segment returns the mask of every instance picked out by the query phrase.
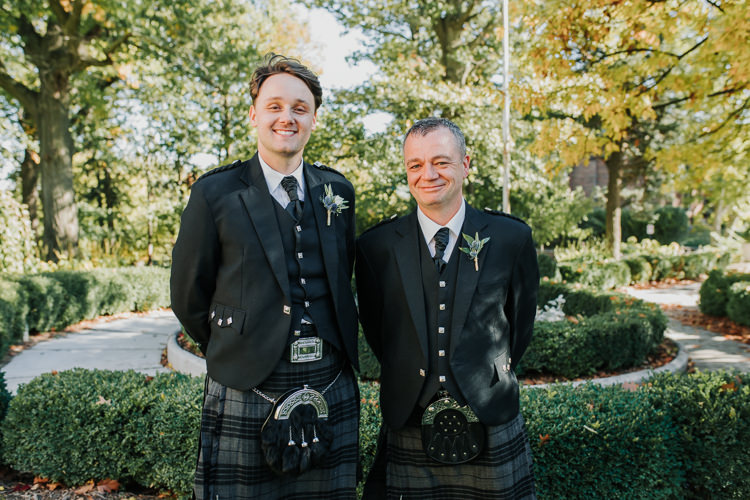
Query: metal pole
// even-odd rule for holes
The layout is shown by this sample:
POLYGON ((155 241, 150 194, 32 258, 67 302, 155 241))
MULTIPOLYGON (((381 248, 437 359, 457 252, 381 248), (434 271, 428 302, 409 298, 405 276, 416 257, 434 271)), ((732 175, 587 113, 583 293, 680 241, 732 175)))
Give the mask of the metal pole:
POLYGON ((510 152, 509 143, 510 139, 509 128, 510 101, 509 86, 510 75, 509 70, 509 21, 508 0, 503 0, 503 47, 504 51, 503 60, 503 86, 504 98, 503 121, 503 161, 504 165, 503 180, 503 211, 510 214, 510 202, 509 197, 510 183, 509 179, 510 171, 510 152))

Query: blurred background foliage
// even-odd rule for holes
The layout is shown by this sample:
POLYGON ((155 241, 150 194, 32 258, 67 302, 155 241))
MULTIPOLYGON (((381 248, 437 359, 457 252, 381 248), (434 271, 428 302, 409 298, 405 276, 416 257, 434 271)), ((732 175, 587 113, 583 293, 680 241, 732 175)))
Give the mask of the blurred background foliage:
MULTIPOLYGON (((69 1, 0 1, 0 141, 7 178, 0 193, 0 271, 29 272, 53 268, 167 264, 191 183, 209 169, 254 154, 255 134, 248 122, 250 71, 269 50, 298 57, 319 72, 318 57, 306 19, 288 14, 302 8, 287 0, 69 1)), ((510 178, 511 212, 531 224, 539 250, 588 248, 618 258, 627 239, 679 242, 693 249, 713 243, 738 245, 747 237, 750 220, 748 105, 750 101, 750 53, 746 45, 750 14, 744 1, 636 1, 632 2, 548 0, 510 3, 511 76, 510 80, 512 155, 510 178), (607 174, 593 189, 578 188, 569 175, 575 167, 590 175, 599 167, 607 174)), ((365 43, 348 58, 352 64, 366 60, 376 68, 371 79, 350 88, 326 89, 318 126, 305 152, 306 161, 321 161, 345 173, 356 187, 359 232, 382 219, 414 209, 400 159, 403 132, 417 119, 436 114, 452 119, 464 130, 473 165, 464 191, 469 202, 478 207, 500 208, 502 197, 503 15, 500 2, 481 0, 313 0, 304 6, 326 9, 346 29, 362 31, 365 43), (364 124, 369 116, 386 113, 385 127, 373 131, 364 124)))

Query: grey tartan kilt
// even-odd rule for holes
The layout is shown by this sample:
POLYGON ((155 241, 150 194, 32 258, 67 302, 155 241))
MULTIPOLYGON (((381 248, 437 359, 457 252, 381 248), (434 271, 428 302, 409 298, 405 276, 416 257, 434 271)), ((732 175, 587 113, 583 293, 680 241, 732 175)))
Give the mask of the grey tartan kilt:
POLYGON ((418 426, 408 426, 398 431, 387 430, 386 478, 387 498, 403 499, 438 500, 478 499, 485 500, 536 499, 531 452, 521 413, 504 425, 486 427, 487 437, 485 448, 477 458, 467 464, 453 465, 440 464, 428 458, 422 449, 421 430, 418 426))
POLYGON ((281 360, 272 375, 257 389, 274 398, 305 384, 320 392, 336 378, 343 364, 344 368, 339 378, 324 395, 329 407, 329 420, 335 437, 325 463, 294 478, 282 478, 274 474, 265 462, 260 445, 260 430, 273 405, 252 391, 238 391, 207 378, 201 426, 199 454, 195 477, 195 498, 201 500, 246 499, 354 499, 357 479, 358 444, 358 389, 352 370, 337 350, 318 361, 294 364, 281 360))

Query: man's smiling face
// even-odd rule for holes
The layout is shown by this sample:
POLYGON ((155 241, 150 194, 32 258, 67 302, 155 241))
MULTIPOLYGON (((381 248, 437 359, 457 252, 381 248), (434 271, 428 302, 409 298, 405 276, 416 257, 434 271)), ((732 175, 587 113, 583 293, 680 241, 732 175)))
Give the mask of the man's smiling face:
POLYGON ((301 160, 302 153, 316 124, 316 116, 314 96, 303 80, 287 73, 278 73, 269 77, 264 81, 250 110, 250 119, 258 134, 258 149, 261 156, 272 168, 282 169, 291 164, 297 165, 301 160))

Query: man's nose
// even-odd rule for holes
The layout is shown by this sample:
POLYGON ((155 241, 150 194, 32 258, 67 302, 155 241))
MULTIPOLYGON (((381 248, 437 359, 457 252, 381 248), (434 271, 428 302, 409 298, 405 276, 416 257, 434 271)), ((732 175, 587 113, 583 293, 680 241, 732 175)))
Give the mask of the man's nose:
POLYGON ((434 179, 439 177, 437 171, 437 170, 433 165, 433 164, 428 162, 425 166, 425 177, 429 179, 434 179))
POLYGON ((290 107, 289 109, 283 110, 281 114, 280 119, 285 123, 291 123, 295 120, 293 111, 290 107))

